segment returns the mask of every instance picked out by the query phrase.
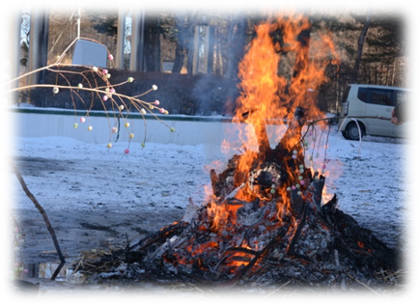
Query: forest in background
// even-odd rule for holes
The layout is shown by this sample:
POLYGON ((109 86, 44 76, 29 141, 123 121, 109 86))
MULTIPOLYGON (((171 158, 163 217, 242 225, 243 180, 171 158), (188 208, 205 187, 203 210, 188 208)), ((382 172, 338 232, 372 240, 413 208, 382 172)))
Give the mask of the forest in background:
MULTIPOLYGON (((124 71, 114 71, 112 75, 121 75, 125 73, 136 76, 140 88, 140 81, 146 84, 152 82, 162 88, 158 97, 162 100, 171 100, 172 106, 168 105, 168 109, 173 113, 195 115, 230 114, 226 104, 235 99, 238 94, 236 86, 238 82, 238 65, 255 35, 255 25, 268 20, 270 16, 262 13, 248 12, 212 12, 208 14, 193 11, 179 12, 167 12, 145 11, 144 16, 144 55, 141 71, 130 71, 130 22, 126 22, 125 34, 124 71), (196 28, 205 29, 210 44, 206 66, 194 71, 193 63, 194 49, 194 32, 196 28)), ((350 83, 363 83, 404 87, 408 59, 405 53, 406 48, 404 16, 391 12, 370 13, 342 12, 334 13, 306 12, 311 24, 311 35, 318 31, 331 33, 337 51, 340 57, 339 70, 332 66, 326 71, 330 81, 324 85, 318 93, 319 108, 337 114, 345 87, 350 83)), ((114 54, 116 48, 118 25, 118 8, 100 11, 81 8, 79 20, 77 11, 63 11, 52 8, 47 12, 49 20, 47 64, 54 63, 57 58, 75 38, 79 27, 80 36, 97 40, 107 46, 110 52, 114 54)), ((52 94, 44 89, 35 89, 32 95, 21 95, 21 103, 29 96, 32 104, 43 107, 73 108, 70 102, 49 98, 52 94)), ((22 73, 26 72, 29 37, 23 34, 21 63, 22 73)), ((280 74, 289 64, 287 54, 282 54, 282 66, 278 69, 280 74)), ((274 42, 282 43, 282 33, 278 31, 272 34, 274 42)), ((126 14, 128 20, 137 12, 127 9, 126 14)), ((24 23, 31 15, 22 15, 22 28, 25 33, 24 23)), ((46 73, 44 82, 55 77, 46 73)), ((71 62, 72 49, 66 55, 71 62)))

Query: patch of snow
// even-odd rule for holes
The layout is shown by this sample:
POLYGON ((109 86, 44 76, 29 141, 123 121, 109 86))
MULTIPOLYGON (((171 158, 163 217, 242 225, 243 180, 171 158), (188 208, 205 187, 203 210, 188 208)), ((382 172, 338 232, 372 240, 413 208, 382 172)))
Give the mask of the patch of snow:
MULTIPOLYGON (((123 154, 128 143, 115 143, 110 150, 103 145, 80 142, 74 139, 61 137, 49 137, 45 138, 16 138, 14 156, 18 158, 42 158, 56 164, 56 168, 27 174, 23 173, 27 183, 47 210, 90 209, 93 202, 111 207, 114 212, 127 213, 139 206, 154 210, 165 207, 187 208, 189 197, 197 206, 205 201, 205 187, 210 185, 209 169, 215 161, 227 162, 229 156, 221 154, 206 154, 206 145, 186 146, 149 143, 143 148, 137 143, 131 143, 130 154, 123 154)), ((327 181, 327 192, 337 195, 340 209, 356 218, 360 225, 369 229, 391 246, 401 246, 403 233, 407 226, 407 218, 409 195, 407 183, 408 179, 405 169, 407 162, 406 152, 410 146, 410 140, 369 137, 360 142, 344 140, 334 127, 329 136, 325 158, 328 172, 327 181)), ((14 209, 30 209, 32 204, 25 197, 17 182, 13 190, 14 209)))

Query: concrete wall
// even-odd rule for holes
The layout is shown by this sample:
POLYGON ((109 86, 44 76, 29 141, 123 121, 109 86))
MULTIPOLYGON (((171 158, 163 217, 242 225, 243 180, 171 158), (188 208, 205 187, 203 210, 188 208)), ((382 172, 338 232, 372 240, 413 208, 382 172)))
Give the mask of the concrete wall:
MULTIPOLYGON (((120 118, 120 129, 118 141, 124 142, 129 140, 128 134, 134 133, 135 137, 133 141, 138 142, 161 143, 166 144, 189 145, 207 144, 221 147, 224 139, 233 144, 240 147, 239 130, 244 131, 248 124, 240 124, 238 130, 238 124, 233 124, 230 118, 171 116, 173 115, 161 116, 157 119, 151 115, 147 115, 145 120, 138 114, 131 114, 126 118, 120 118), (123 127, 125 122, 131 123, 128 128, 123 127), (170 132, 170 127, 175 128, 175 132, 170 132)), ((110 131, 113 126, 118 126, 118 119, 111 113, 107 114, 103 112, 92 112, 87 115, 85 111, 75 111, 47 109, 21 108, 13 108, 10 113, 15 126, 15 136, 24 137, 44 137, 57 136, 68 137, 91 143, 106 143, 115 141, 116 135, 110 131), (82 116, 87 120, 83 123, 79 122, 82 116), (87 128, 90 124, 93 128, 90 132, 87 128), (77 128, 73 128, 75 123, 79 124, 77 128)), ((267 126, 268 133, 272 135, 269 140, 275 145, 286 129, 283 125, 267 126)))

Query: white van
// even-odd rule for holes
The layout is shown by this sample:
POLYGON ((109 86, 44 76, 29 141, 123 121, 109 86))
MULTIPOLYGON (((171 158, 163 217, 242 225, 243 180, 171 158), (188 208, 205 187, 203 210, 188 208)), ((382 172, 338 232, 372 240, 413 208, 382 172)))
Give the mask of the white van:
POLYGON ((396 87, 374 85, 350 84, 345 91, 342 102, 339 122, 338 126, 344 137, 349 140, 359 140, 359 128, 361 133, 360 138, 366 135, 393 137, 405 137, 405 124, 399 125, 394 125, 389 120, 379 119, 386 118, 390 119, 392 115, 392 111, 397 103, 408 101, 408 89, 396 87))

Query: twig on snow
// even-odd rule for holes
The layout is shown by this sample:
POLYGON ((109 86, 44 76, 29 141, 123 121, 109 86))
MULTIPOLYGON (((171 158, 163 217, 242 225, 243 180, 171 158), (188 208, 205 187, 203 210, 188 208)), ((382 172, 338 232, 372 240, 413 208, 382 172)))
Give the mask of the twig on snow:
POLYGON ((34 196, 30 191, 27 186, 23 178, 15 164, 12 165, 16 176, 21 184, 22 188, 27 196, 34 204, 41 214, 43 218, 49 232, 51 236, 58 255, 61 262, 55 271, 50 280, 55 280, 55 279, 66 262, 60 247, 54 230, 44 209, 34 196))

